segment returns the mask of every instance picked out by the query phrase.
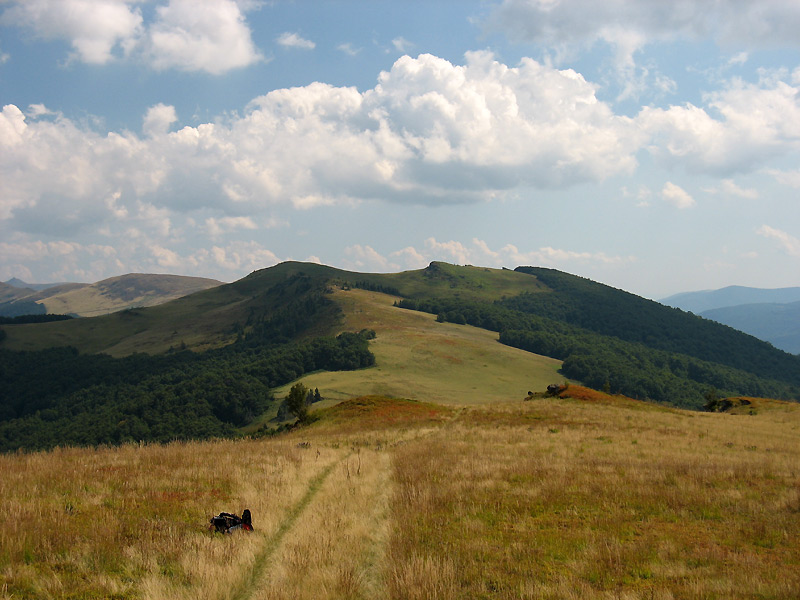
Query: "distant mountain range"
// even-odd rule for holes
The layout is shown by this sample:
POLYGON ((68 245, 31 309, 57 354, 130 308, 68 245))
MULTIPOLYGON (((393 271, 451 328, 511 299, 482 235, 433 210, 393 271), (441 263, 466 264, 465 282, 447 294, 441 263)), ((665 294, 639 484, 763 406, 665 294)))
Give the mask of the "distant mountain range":
POLYGON ((769 289, 754 288, 739 286, 731 286, 721 289, 682 293, 661 300, 661 303, 684 310, 729 326, 771 343, 778 348, 794 354, 800 354, 800 287, 769 289))
POLYGON ((128 274, 103 280, 92 284, 77 283, 29 284, 16 278, 0 284, 0 316, 12 317, 30 314, 67 314, 81 316, 98 316, 134 307, 153 306, 200 291, 221 285, 219 281, 205 278, 155 274, 128 274))

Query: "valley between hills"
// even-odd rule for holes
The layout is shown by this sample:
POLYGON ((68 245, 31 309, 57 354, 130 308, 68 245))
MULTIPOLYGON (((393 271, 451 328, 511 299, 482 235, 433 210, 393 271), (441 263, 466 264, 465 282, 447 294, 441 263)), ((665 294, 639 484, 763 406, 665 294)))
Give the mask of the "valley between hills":
POLYGON ((706 328, 696 317, 563 274, 482 269, 436 263, 421 271, 386 275, 352 273, 292 262, 163 305, 94 318, 3 327, 4 414, 0 427, 7 453, 1 455, 0 504, 8 523, 0 532, 0 598, 714 598, 792 598, 800 596, 800 407, 792 395, 795 385, 792 358, 716 325, 706 328), (303 424, 275 420, 283 398, 298 384, 322 393, 303 424), (208 519, 221 510, 239 513, 247 507, 253 512, 254 533, 225 536, 208 532, 208 519), (572 375, 582 364, 603 370, 596 384, 572 375), (670 401, 652 395, 672 383, 682 391, 670 401), (707 348, 704 340, 716 334, 722 348, 707 348), (771 399, 748 392, 759 389, 779 391, 771 399), (534 343, 562 357, 528 351, 534 343), (742 352, 756 368, 741 364, 742 352), (23 450, 8 452, 20 440, 23 450))

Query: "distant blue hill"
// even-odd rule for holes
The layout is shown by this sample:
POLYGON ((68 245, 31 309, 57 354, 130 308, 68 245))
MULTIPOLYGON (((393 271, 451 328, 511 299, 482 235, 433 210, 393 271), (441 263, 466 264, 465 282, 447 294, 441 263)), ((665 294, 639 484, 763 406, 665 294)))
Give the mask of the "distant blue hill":
POLYGON ((773 289, 766 289, 737 286, 730 286, 720 289, 683 293, 671 296, 660 301, 663 304, 684 310, 729 326, 763 340, 771 343, 777 348, 793 354, 800 354, 800 287, 792 287, 773 289))
POLYGON ((782 304, 770 303, 747 304, 714 309, 702 312, 700 316, 722 323, 766 341, 772 343, 775 347, 794 354, 800 354, 800 301, 782 304))
POLYGON ((767 303, 776 304, 782 304, 800 302, 800 287, 792 287, 773 289, 766 289, 738 286, 731 286, 720 289, 681 293, 659 300, 663 304, 698 314, 709 310, 742 305, 767 303))

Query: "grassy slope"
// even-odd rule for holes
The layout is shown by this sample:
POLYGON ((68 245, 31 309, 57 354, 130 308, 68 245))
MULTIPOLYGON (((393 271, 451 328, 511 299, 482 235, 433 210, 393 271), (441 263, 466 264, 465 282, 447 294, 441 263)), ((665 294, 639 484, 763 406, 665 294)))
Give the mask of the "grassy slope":
POLYGON ((571 386, 565 397, 452 408, 380 397, 359 398, 320 412, 320 422, 276 439, 123 447, 0 456, 0 510, 8 517, 0 535, 0 597, 157 599, 278 598, 312 599, 535 598, 687 598, 795 598, 800 596, 800 499, 796 466, 800 460, 800 406, 782 403, 755 415, 699 414, 613 397, 571 386), (239 512, 251 508, 256 531, 248 536, 225 537, 206 533, 207 518, 221 510, 239 512))
MULTIPOLYGON (((561 362, 499 344, 496 333, 473 327, 436 322, 434 315, 392 307, 394 296, 357 289, 334 292, 333 298, 342 309, 341 330, 356 331, 366 328, 375 330, 377 335, 370 347, 376 358, 377 367, 353 372, 318 372, 300 379, 308 388, 319 388, 324 397, 334 400, 369 394, 377 394, 446 403, 472 404, 524 398, 529 390, 543 390, 548 384, 564 380, 557 372, 561 362)), ((276 390, 276 397, 287 395, 289 386, 276 390)))
POLYGON ((23 325, 5 327, 8 336, 3 346, 12 350, 35 350, 57 345, 72 345, 87 353, 105 352, 115 356, 122 356, 137 352, 159 353, 184 343, 189 347, 198 349, 223 344, 234 339, 231 329, 236 321, 243 319, 242 305, 246 299, 228 286, 221 286, 161 305, 144 309, 133 309, 98 317, 42 324, 43 328, 23 325))
POLYGON ((76 314, 80 316, 94 316, 106 314, 132 307, 153 306, 200 291, 218 286, 221 282, 205 278, 150 274, 129 274, 101 281, 91 285, 61 291, 55 290, 46 290, 40 294, 41 298, 40 303, 44 304, 49 314, 76 314))
MULTIPOLYGON (((225 345, 235 340, 235 326, 246 322, 251 307, 262 309, 265 303, 259 297, 268 288, 296 271, 298 263, 286 263, 257 272, 237 282, 212 288, 156 306, 126 310, 104 316, 45 324, 43 328, 20 325, 6 327, 7 337, 2 346, 12 350, 35 350, 57 345, 71 345, 86 353, 104 352, 114 356, 123 356, 138 352, 157 354, 182 345, 195 351, 225 345)), ((318 265, 303 265, 312 270, 318 265)))
MULTIPOLYGON (((0 533, 0 597, 157 599, 276 598, 774 598, 800 597, 800 489, 798 483, 800 405, 751 399, 745 414, 701 414, 653 405, 570 386, 561 398, 522 400, 528 390, 538 391, 552 380, 558 363, 499 345, 491 333, 466 326, 436 323, 433 316, 394 308, 388 295, 354 289, 332 294, 343 310, 339 329, 375 328, 377 368, 351 373, 313 373, 303 381, 332 399, 379 393, 315 410, 322 419, 311 426, 274 439, 72 450, 0 456, 0 511, 8 517, 0 533), (209 535, 204 528, 212 513, 252 509, 256 533, 234 538, 209 535)), ((182 328, 181 319, 214 313, 228 325, 244 312, 260 284, 255 275, 237 287, 228 286, 126 317, 182 328)), ((142 331, 140 339, 144 347, 156 347, 165 340, 142 331)))

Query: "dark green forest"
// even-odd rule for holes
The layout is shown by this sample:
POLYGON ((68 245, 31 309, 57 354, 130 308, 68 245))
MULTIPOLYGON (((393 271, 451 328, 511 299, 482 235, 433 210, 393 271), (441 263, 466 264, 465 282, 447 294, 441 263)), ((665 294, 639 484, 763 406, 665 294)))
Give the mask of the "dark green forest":
POLYGON ((0 351, 0 451, 48 449, 58 445, 118 444, 133 441, 158 442, 232 436, 275 402, 271 390, 314 370, 350 370, 371 366, 375 360, 367 345, 371 332, 343 333, 336 337, 314 337, 300 341, 303 332, 334 311, 333 304, 317 287, 302 278, 293 278, 268 293, 292 299, 281 308, 266 312, 252 311, 235 344, 201 353, 177 349, 165 355, 138 354, 118 359, 104 354, 79 354, 74 348, 64 347, 32 352, 0 351))
POLYGON ((800 399, 800 357, 777 350, 769 344, 725 326, 589 280, 549 269, 521 267, 517 271, 534 275, 552 291, 523 294, 490 302, 467 301, 456 298, 404 299, 397 306, 437 314, 438 320, 471 325, 499 332, 501 343, 564 361, 561 373, 590 387, 636 398, 696 409, 702 408, 710 391, 724 395, 739 395, 800 399))

